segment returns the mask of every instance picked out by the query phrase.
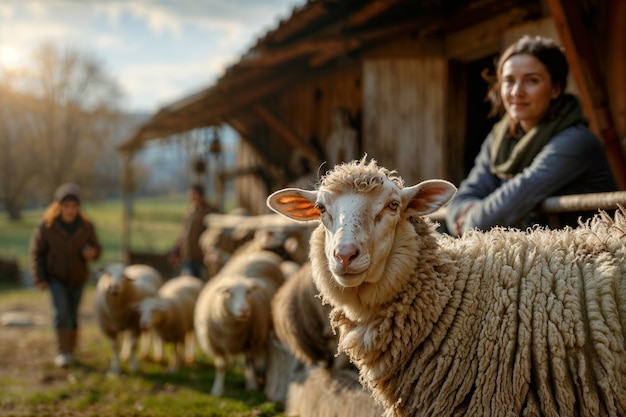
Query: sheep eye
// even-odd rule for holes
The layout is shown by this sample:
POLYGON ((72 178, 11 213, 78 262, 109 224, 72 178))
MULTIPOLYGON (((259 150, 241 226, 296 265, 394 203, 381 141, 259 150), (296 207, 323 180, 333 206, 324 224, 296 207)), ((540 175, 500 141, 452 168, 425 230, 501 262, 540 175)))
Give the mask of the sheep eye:
POLYGON ((324 213, 326 212, 326 208, 325 207, 322 203, 316 202, 314 207, 318 210, 321 212, 319 213, 324 213))
POLYGON ((391 210, 394 211, 398 210, 398 209, 400 205, 398 201, 391 201, 388 205, 387 207, 391 210))

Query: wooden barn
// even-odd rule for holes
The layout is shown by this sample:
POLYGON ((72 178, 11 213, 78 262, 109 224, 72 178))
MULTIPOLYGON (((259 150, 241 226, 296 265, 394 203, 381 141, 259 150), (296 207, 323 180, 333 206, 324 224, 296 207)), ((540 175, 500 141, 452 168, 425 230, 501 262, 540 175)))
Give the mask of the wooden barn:
POLYGON ((387 167, 396 169, 408 184, 431 178, 445 178, 457 184, 465 177, 481 144, 494 121, 486 118, 490 106, 484 101, 487 87, 480 72, 491 67, 503 48, 525 33, 552 36, 564 46, 570 66, 569 89, 579 95, 593 130, 602 140, 621 189, 626 189, 625 143, 626 133, 626 0, 309 0, 256 42, 214 85, 159 110, 125 141, 120 150, 130 156, 147 141, 158 138, 175 138, 183 132, 228 124, 241 136, 236 183, 237 204, 255 214, 266 213, 265 199, 269 192, 303 178, 310 183, 325 166, 319 167, 326 156, 328 138, 333 134, 332 113, 339 110, 347 114, 360 149, 387 167))

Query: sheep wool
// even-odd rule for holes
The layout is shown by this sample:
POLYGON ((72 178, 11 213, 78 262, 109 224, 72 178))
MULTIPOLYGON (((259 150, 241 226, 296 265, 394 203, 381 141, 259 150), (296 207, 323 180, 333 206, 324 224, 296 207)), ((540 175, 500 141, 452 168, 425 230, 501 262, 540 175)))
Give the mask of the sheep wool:
POLYGON ((368 391, 363 388, 359 381, 358 373, 352 369, 339 369, 313 366, 306 368, 299 372, 289 386, 285 410, 286 416, 309 417, 380 417, 384 411, 380 405, 375 402, 368 391))
POLYGON ((169 372, 177 371, 184 350, 186 363, 192 363, 195 358, 194 322, 193 324, 195 304, 204 284, 202 280, 193 276, 178 276, 168 280, 160 287, 156 296, 145 298, 134 304, 134 308, 138 311, 140 316, 139 322, 142 330, 154 330, 163 342, 171 343, 173 347, 170 361, 169 372))
POLYGON ((307 262, 279 288, 272 300, 272 313, 274 328, 277 338, 286 345, 297 359, 306 365, 322 364, 326 366, 333 364, 337 351, 337 337, 331 328, 329 320, 330 306, 322 304, 316 297, 318 291, 314 285, 310 263, 307 262))
POLYGON ((469 232, 459 239, 436 234, 434 224, 424 216, 447 202, 455 190, 451 184, 435 179, 406 188, 398 175, 363 159, 330 170, 316 191, 288 189, 278 191, 267 198, 270 208, 297 221, 322 220, 311 239, 311 260, 315 283, 322 296, 332 306, 331 323, 340 331, 339 349, 346 352, 359 369, 361 381, 384 407, 387 416, 626 416, 626 211, 621 206, 613 218, 601 211, 592 220, 574 229, 552 230, 537 228, 524 231, 496 228, 488 232, 469 232))
POLYGON ((280 268, 281 258, 276 254, 266 251, 232 257, 221 271, 206 284, 199 295, 194 312, 194 324, 196 336, 200 346, 205 353, 213 357, 216 368, 216 375, 211 391, 212 395, 218 396, 223 394, 226 368, 233 356, 244 355, 246 360, 245 373, 247 390, 257 389, 255 370, 255 362, 264 359, 268 336, 272 328, 271 301, 277 290, 284 281, 284 277, 280 268))
MULTIPOLYGON (((136 358, 137 339, 140 335, 139 314, 133 306, 146 297, 155 296, 163 281, 160 273, 150 266, 141 264, 125 265, 118 262, 107 266, 98 280, 95 299, 95 313, 97 322, 102 334, 108 339, 112 351, 111 364, 108 372, 112 375, 119 375, 121 370, 120 365, 120 357, 128 357, 129 369, 136 372, 139 368, 136 358), (127 331, 131 334, 125 340, 121 355, 118 335, 127 331)), ((156 343, 159 350, 159 342, 156 343)))

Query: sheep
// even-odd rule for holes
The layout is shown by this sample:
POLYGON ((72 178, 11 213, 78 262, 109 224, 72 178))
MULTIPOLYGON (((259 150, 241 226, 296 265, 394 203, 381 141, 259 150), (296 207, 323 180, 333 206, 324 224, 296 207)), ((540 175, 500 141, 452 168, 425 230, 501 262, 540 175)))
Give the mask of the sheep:
POLYGON ((134 304, 146 297, 155 296, 162 283, 162 277, 155 269, 147 265, 137 264, 126 266, 120 263, 116 263, 107 266, 98 280, 95 299, 95 312, 98 325, 102 333, 109 341, 112 351, 110 366, 108 373, 113 376, 120 374, 120 353, 118 335, 128 330, 131 338, 127 340, 126 349, 128 353, 129 370, 136 372, 139 368, 136 356, 137 339, 141 332, 139 325, 139 315, 133 307, 134 304))
POLYGON ((279 254, 285 259, 301 264, 308 260, 308 242, 312 228, 302 226, 292 222, 287 223, 283 217, 275 214, 270 214, 254 216, 245 216, 230 214, 212 214, 206 217, 209 228, 201 235, 200 244, 204 254, 204 261, 209 270, 209 276, 214 276, 230 258, 239 254, 263 250, 268 250, 279 254))
POLYGON ((167 281, 160 287, 156 296, 145 298, 134 305, 140 316, 139 322, 142 330, 154 330, 163 342, 173 343, 173 351, 168 370, 171 374, 178 370, 180 361, 184 350, 185 356, 185 363, 193 363, 195 346, 193 318, 196 301, 204 284, 201 279, 191 276, 180 276, 167 281))
POLYGON ((223 395, 225 373, 230 357, 243 354, 246 361, 245 368, 246 390, 258 389, 256 378, 255 364, 257 360, 263 359, 268 335, 272 328, 271 311, 271 299, 284 280, 280 266, 281 258, 273 253, 263 251, 231 258, 218 274, 209 281, 201 291, 196 305, 194 318, 196 337, 202 350, 213 358, 216 369, 216 375, 211 391, 211 395, 218 396, 223 395))
POLYGON ((353 369, 338 369, 313 366, 305 369, 298 374, 294 381, 290 383, 288 390, 285 409, 285 415, 303 417, 381 417, 384 411, 382 407, 376 403, 369 392, 364 390, 358 379, 358 373, 353 369))
POLYGON ((314 285, 311 265, 308 261, 297 271, 279 288, 272 301, 272 315, 275 333, 278 339, 286 345, 297 359, 307 366, 314 365, 331 366, 337 353, 338 338, 334 333, 330 325, 329 316, 331 309, 329 305, 324 305, 316 297, 318 291, 314 285))
POLYGON ((625 416, 626 410, 626 210, 621 206, 613 218, 601 211, 593 219, 574 229, 552 230, 537 228, 525 231, 499 228, 486 232, 471 231, 458 238, 436 234, 435 225, 425 216, 444 205, 455 193, 455 186, 443 180, 428 180, 406 188, 397 173, 378 166, 374 159, 368 163, 363 159, 339 165, 325 175, 317 191, 282 189, 269 196, 267 202, 271 209, 298 221, 321 220, 311 239, 311 259, 314 281, 324 301, 332 304, 331 323, 339 332, 339 346, 359 369, 361 381, 385 408, 385 416, 504 416, 625 416))

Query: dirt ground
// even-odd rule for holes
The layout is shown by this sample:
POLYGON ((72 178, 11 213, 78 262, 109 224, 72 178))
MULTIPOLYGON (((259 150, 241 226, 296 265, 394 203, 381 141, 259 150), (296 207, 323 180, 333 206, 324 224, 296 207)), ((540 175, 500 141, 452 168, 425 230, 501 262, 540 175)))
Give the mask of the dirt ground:
MULTIPOLYGON (((52 362, 57 351, 52 327, 51 308, 49 302, 49 295, 43 292, 34 296, 28 295, 25 302, 18 301, 0 304, 0 383, 1 399, 5 401, 11 399, 11 390, 18 392, 25 387, 31 392, 46 391, 72 382, 73 374, 65 369, 57 369, 52 362)), ((90 309, 93 304, 86 295, 81 304, 81 327, 93 327, 95 320, 93 313, 90 309)), ((0 401, 0 415, 2 410, 0 401)))

